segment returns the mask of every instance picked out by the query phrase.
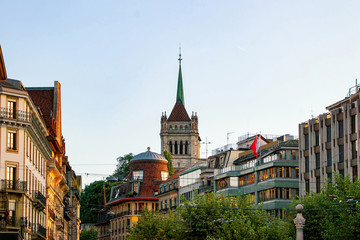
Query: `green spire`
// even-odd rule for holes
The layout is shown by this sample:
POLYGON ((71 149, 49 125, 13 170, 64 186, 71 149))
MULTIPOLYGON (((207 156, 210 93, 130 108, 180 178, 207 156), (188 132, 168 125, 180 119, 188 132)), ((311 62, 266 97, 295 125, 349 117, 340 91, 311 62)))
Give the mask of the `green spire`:
POLYGON ((180 47, 179 60, 179 71, 178 80, 177 93, 177 97, 176 102, 177 104, 181 104, 185 105, 184 102, 184 95, 182 79, 181 62, 182 61, 181 54, 181 49, 180 47))

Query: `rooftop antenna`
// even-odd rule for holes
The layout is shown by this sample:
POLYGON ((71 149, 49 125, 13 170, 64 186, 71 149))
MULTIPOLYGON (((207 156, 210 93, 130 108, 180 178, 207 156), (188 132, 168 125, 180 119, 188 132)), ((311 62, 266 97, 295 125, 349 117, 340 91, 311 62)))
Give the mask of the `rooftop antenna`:
POLYGON ((227 132, 227 146, 229 143, 229 135, 234 133, 236 132, 227 132))
POLYGON ((178 61, 179 59, 179 63, 180 65, 182 60, 181 55, 181 43, 179 43, 179 57, 178 61))

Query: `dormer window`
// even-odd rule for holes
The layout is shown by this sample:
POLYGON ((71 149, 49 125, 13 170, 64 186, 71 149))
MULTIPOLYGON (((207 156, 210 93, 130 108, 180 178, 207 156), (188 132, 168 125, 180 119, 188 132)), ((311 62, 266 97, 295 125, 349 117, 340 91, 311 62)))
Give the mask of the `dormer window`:
POLYGON ((168 172, 164 171, 161 171, 161 177, 162 181, 166 181, 168 178, 168 172))
POLYGON ((133 171, 132 176, 132 180, 143 180, 143 172, 142 170, 140 171, 133 171))

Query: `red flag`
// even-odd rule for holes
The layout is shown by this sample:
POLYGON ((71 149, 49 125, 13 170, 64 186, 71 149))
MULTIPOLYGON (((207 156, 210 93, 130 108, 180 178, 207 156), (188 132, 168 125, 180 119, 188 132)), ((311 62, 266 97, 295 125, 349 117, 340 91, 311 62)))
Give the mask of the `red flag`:
POLYGON ((256 136, 254 142, 251 144, 250 149, 251 149, 253 150, 253 154, 257 157, 258 157, 258 154, 260 146, 260 141, 258 141, 258 136, 256 136))

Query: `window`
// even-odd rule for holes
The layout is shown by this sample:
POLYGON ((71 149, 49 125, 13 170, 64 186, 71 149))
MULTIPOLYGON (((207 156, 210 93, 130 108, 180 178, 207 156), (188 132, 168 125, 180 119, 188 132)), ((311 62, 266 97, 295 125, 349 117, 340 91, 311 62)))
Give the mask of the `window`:
POLYGON ((352 157, 352 159, 356 159, 357 157, 357 141, 356 140, 352 142, 351 143, 352 157))
POLYGON ((339 162, 344 162, 344 147, 345 146, 341 145, 339 147, 339 162))
POLYGON ((133 180, 143 180, 143 171, 142 170, 140 171, 133 171, 133 172, 132 176, 133 174, 133 180))
POLYGON ((316 193, 320 193, 320 177, 316 177, 316 193))
POLYGON ((171 140, 169 143, 169 151, 172 155, 173 153, 173 145, 171 140))
POLYGON ((332 154, 331 149, 328 149, 327 152, 327 166, 331 166, 332 164, 332 154))
POLYGON ((180 152, 181 156, 183 153, 183 149, 184 145, 183 147, 183 141, 180 141, 180 152))
POLYGON ((331 142, 331 126, 327 126, 326 128, 327 134, 327 142, 331 142))
POLYGON ((305 157, 305 172, 308 173, 309 173, 309 157, 305 157))
POLYGON ((343 120, 342 120, 338 122, 338 128, 339 138, 345 137, 344 136, 344 131, 343 124, 343 120))
POLYGON ((168 172, 164 171, 161 171, 161 177, 162 181, 166 181, 168 178, 168 172))
POLYGON ((16 185, 15 180, 16 182, 16 166, 11 165, 7 165, 6 174, 6 180, 7 178, 6 184, 6 188, 11 189, 15 189, 16 185))
POLYGON ((17 150, 17 131, 13 130, 8 130, 7 137, 7 149, 10 150, 17 150))
POLYGON ((355 115, 353 116, 351 116, 351 133, 355 133, 356 129, 356 120, 355 115))
POLYGON ((315 131, 315 146, 319 146, 319 131, 315 131))
POLYGON ((310 192, 310 185, 309 180, 305 180, 305 192, 308 193, 310 192))
POLYGON ((353 179, 353 183, 358 177, 358 168, 359 167, 355 166, 353 168, 352 166, 353 179))
POLYGON ((320 153, 316 153, 315 155, 316 159, 316 169, 320 169, 320 153))
POLYGON ((332 172, 330 173, 328 173, 327 176, 328 180, 332 181, 332 172))
MULTIPOLYGON (((15 215, 16 211, 16 202, 13 200, 9 200, 8 206, 9 210, 9 216, 10 218, 15 218, 16 214, 15 215)), ((14 220, 16 219, 12 219, 14 220)))
POLYGON ((309 147, 309 136, 307 133, 305 136, 305 149, 308 149, 309 147))
POLYGON ((175 141, 174 148, 174 154, 178 154, 178 145, 177 141, 175 141))
POLYGON ((11 118, 16 119, 16 100, 8 100, 8 117, 11 118))
POLYGON ((188 146, 189 144, 187 140, 185 143, 185 154, 188 155, 188 146))

